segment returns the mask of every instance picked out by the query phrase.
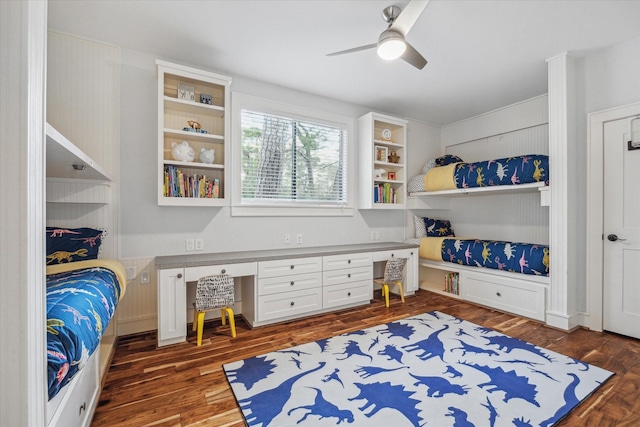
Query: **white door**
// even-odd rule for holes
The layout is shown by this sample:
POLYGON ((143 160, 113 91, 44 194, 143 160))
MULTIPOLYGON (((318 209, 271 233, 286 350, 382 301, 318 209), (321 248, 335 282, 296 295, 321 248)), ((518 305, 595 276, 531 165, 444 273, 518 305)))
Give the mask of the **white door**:
MULTIPOLYGON (((628 143, 633 118, 628 118, 605 123, 604 136, 604 250, 603 328, 607 330, 640 339, 640 149, 629 150, 628 143)), ((633 122, 633 141, 640 141, 640 118, 633 122)))

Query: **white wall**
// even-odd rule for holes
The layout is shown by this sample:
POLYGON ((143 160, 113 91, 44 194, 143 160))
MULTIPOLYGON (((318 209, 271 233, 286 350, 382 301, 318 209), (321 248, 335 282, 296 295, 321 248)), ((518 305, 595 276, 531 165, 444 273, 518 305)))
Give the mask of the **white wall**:
MULTIPOLYGON (((317 246, 369 242, 372 229, 380 230, 381 240, 400 241, 404 239, 404 213, 400 211, 356 211, 354 217, 288 217, 284 218, 232 217, 229 208, 158 207, 156 197, 157 103, 155 57, 147 54, 122 49, 121 148, 121 258, 151 258, 158 255, 185 254, 185 238, 204 238, 206 252, 214 252, 293 247, 297 244, 284 245, 284 233, 303 234, 303 246, 317 246)), ((368 108, 352 105, 232 75, 233 81, 230 90, 287 103, 349 116, 356 118, 368 112, 368 108)), ((408 130, 410 147, 416 141, 439 141, 431 135, 440 132, 438 128, 410 121, 408 130)))
MULTIPOLYGON (((577 121, 576 135, 578 148, 577 153, 577 175, 578 211, 586 213, 587 205, 586 199, 587 155, 587 135, 588 129, 587 114, 633 103, 640 101, 640 38, 636 38, 592 53, 576 61, 577 121)), ((586 312, 587 292, 585 285, 586 274, 586 214, 575 217, 579 231, 578 238, 576 255, 578 267, 578 310, 586 312)))

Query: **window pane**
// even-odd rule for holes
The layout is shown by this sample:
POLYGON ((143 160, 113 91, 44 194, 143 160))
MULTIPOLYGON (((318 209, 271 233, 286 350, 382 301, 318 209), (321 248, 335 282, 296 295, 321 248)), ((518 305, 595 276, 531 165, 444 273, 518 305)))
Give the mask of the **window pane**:
POLYGON ((287 202, 302 203, 328 203, 332 205, 343 205, 346 201, 346 129, 328 125, 320 124, 246 110, 242 110, 241 118, 242 138, 241 144, 242 150, 241 191, 243 202, 270 204, 287 202))

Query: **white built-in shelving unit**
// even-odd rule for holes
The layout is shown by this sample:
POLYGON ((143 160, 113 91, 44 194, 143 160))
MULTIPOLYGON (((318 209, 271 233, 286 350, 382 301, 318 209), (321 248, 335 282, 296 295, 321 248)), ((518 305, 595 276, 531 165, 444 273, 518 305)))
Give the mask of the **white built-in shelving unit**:
POLYGON ((228 193, 229 181, 228 168, 230 151, 228 146, 229 140, 229 98, 228 94, 231 78, 226 76, 164 61, 157 60, 158 98, 158 204, 166 206, 228 206, 229 197, 228 193), (196 177, 196 181, 200 180, 211 186, 216 185, 215 191, 204 191, 194 195, 185 190, 182 195, 171 192, 168 188, 168 175, 177 176, 178 170, 181 177, 196 177), (182 161, 174 159, 172 153, 173 143, 180 144, 185 140, 195 152, 194 161, 182 161), (202 149, 215 151, 214 163, 204 163, 199 160, 202 149), (189 121, 196 121, 200 126, 199 132, 189 125, 189 121), (210 96, 211 104, 201 101, 202 94, 210 96), (178 90, 184 86, 192 88, 186 94, 178 90))
POLYGON ((407 143, 406 120, 371 112, 358 119, 360 168, 359 177, 359 209, 404 209, 406 202, 406 171, 407 143), (398 157, 393 159, 393 153, 398 157))

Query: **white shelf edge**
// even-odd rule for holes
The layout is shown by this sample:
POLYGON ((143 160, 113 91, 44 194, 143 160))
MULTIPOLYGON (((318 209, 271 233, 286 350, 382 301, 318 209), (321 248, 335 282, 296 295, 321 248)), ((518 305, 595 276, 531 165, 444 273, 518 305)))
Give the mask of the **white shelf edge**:
POLYGON ((505 194, 512 193, 523 193, 535 191, 545 186, 545 182, 538 182, 533 183, 514 185, 492 186, 446 190, 427 192, 416 192, 412 193, 407 197, 437 197, 442 196, 451 197, 482 194, 489 195, 485 193, 501 193, 505 194))
POLYGON ((391 141, 376 139, 375 139, 372 141, 376 144, 385 145, 383 146, 391 147, 395 147, 400 148, 398 149, 404 148, 404 144, 398 143, 391 141))
POLYGON ((52 124, 46 123, 46 168, 47 166, 46 174, 47 178, 58 178, 81 179, 107 181, 111 181, 111 178, 104 168, 92 159, 51 125, 52 124), (75 170, 73 165, 81 165, 85 167, 84 170, 75 170))
POLYGON ((165 95, 164 96, 164 101, 181 105, 191 108, 209 110, 220 113, 222 118, 225 111, 224 107, 219 106, 210 104, 198 103, 198 102, 180 99, 165 95))
POLYGON ((224 170, 224 165, 216 164, 210 164, 198 162, 192 162, 172 160, 164 160, 164 165, 169 165, 186 168, 207 169, 224 170))
POLYGON ((193 132, 180 130, 176 129, 164 128, 164 134, 170 134, 174 135, 200 139, 207 140, 216 140, 216 142, 224 142, 224 136, 215 134, 193 132))
POLYGON ((526 281, 534 282, 548 286, 550 283, 550 277, 548 276, 524 274, 513 272, 509 272, 501 270, 482 267, 469 266, 441 261, 434 261, 429 259, 419 258, 418 266, 422 267, 433 268, 447 271, 458 272, 463 271, 473 273, 477 273, 501 276, 514 279, 515 278, 526 281))
POLYGON ((179 197, 161 197, 158 201, 159 206, 183 206, 200 207, 220 207, 227 206, 227 200, 223 198, 201 198, 179 197))

